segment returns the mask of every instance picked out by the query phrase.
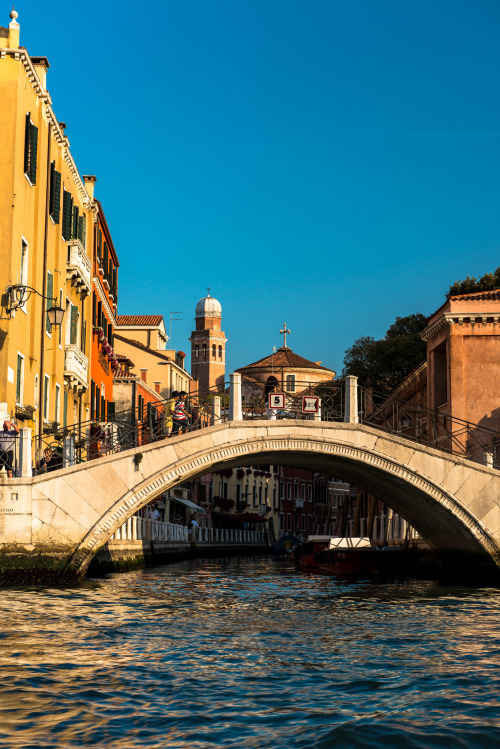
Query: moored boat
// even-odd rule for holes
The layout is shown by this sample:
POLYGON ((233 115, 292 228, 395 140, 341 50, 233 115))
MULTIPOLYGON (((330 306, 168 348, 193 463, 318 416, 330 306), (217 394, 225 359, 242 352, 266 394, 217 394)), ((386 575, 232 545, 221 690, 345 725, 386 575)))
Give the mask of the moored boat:
POLYGON ((404 550, 399 547, 376 547, 372 546, 369 538, 354 537, 310 536, 304 545, 298 563, 300 568, 306 571, 335 575, 356 574, 379 575, 390 574, 398 571, 404 560, 404 550))

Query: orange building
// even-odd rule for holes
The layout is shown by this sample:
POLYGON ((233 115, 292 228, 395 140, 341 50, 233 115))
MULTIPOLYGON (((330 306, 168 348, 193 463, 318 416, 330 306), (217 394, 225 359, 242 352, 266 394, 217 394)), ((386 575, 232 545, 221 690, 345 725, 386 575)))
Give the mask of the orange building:
MULTIPOLYGON (((91 349, 90 418, 99 422, 114 414, 113 372, 120 367, 114 351, 114 328, 116 323, 118 271, 119 264, 117 256, 102 206, 98 200, 94 200, 95 212, 93 252, 92 303, 92 340, 91 349)), ((93 194, 94 177, 84 177, 88 191, 91 189, 93 194)))

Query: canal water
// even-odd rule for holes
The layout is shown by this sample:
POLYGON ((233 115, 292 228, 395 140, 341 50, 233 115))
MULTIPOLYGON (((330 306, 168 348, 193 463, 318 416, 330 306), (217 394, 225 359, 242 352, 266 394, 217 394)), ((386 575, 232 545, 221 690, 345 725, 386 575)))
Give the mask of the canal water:
POLYGON ((344 581, 298 573, 294 567, 263 557, 216 560, 195 560, 88 581, 75 588, 14 588, 1 590, 0 665, 0 747, 31 749, 98 747, 125 749, 299 748, 414 747, 500 747, 500 590, 444 587, 432 582, 377 583, 344 581))

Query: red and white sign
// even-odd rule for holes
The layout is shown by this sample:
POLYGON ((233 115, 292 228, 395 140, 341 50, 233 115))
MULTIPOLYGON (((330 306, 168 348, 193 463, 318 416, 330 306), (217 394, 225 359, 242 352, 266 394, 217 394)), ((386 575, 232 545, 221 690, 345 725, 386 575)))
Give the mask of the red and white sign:
POLYGON ((268 394, 268 405, 269 409, 281 410, 285 408, 285 393, 279 393, 275 392, 268 394))
POLYGON ((313 396, 303 396, 302 403, 302 413, 306 413, 313 414, 319 413, 320 407, 320 398, 313 396))

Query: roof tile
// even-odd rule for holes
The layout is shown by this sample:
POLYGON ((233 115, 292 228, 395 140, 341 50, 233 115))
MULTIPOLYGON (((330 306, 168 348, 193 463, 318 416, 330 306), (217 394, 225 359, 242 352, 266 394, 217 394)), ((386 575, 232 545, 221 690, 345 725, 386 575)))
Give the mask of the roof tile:
POLYGON ((136 326, 147 325, 145 326, 159 325, 163 320, 163 315, 118 315, 116 319, 117 321, 117 326, 136 326))

